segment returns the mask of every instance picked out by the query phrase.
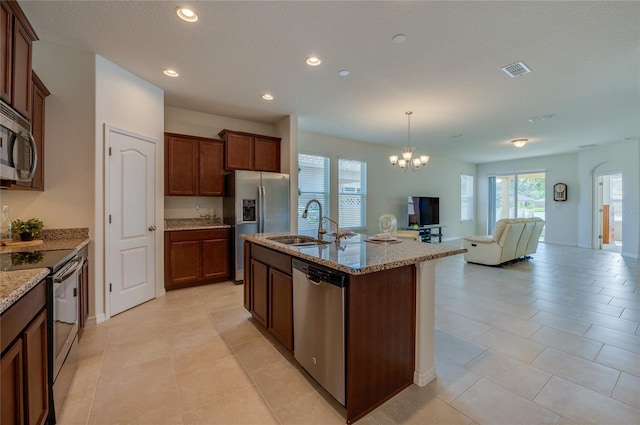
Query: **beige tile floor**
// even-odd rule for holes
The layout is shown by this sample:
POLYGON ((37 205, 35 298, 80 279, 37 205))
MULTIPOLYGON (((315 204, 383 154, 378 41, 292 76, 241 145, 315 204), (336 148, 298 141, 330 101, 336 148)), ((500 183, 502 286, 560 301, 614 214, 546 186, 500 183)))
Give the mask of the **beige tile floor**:
MULTIPOLYGON (((437 267, 436 346, 437 379, 424 387, 411 386, 361 420, 360 424, 640 424, 640 262, 615 253, 541 244, 534 259, 501 268, 465 264, 461 255, 440 260, 437 267)), ((228 282, 170 292, 164 297, 146 303, 87 330, 80 344, 81 358, 67 401, 59 413, 59 424, 344 424, 344 412, 249 315, 242 306, 242 287, 228 282)))

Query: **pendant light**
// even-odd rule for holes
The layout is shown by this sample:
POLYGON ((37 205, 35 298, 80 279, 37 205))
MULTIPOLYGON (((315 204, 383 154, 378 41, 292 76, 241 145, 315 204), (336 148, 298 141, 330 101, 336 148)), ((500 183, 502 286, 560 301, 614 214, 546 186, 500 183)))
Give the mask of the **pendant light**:
POLYGON ((428 155, 416 155, 416 147, 411 146, 411 140, 410 119, 413 112, 409 111, 404 114, 406 114, 408 119, 408 145, 402 149, 401 156, 393 155, 389 156, 389 161, 392 166, 396 166, 403 172, 410 168, 414 172, 423 170, 430 158, 428 155))

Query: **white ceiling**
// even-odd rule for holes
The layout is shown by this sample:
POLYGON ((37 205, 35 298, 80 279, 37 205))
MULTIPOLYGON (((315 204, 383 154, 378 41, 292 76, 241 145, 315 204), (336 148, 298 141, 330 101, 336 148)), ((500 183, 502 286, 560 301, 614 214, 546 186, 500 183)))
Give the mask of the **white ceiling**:
POLYGON ((333 2, 321 1, 288 2, 132 1, 23 1, 19 2, 41 39, 95 52, 164 89, 166 105, 271 124, 292 113, 299 116, 300 129, 401 148, 407 143, 406 111, 412 110, 412 141, 419 152, 477 163, 578 151, 578 145, 602 145, 640 137, 640 2, 578 1, 333 2), (201 18, 194 25, 179 20, 174 12, 178 5, 191 5, 201 18), (501 67, 522 60, 533 72, 513 79, 502 72, 501 67), (304 59, 313 53, 323 60, 319 67, 308 67, 304 59), (522 149, 513 148, 509 140, 528 137, 529 143, 522 149), (172 80, 161 73, 164 68, 175 68, 181 76, 172 80), (554 120, 531 123, 529 117, 554 114, 554 120), (392 43, 393 35, 402 33, 408 37, 404 44, 392 43), (260 97, 266 91, 276 96, 270 103, 260 97), (350 71, 348 78, 337 75, 342 68, 350 71))

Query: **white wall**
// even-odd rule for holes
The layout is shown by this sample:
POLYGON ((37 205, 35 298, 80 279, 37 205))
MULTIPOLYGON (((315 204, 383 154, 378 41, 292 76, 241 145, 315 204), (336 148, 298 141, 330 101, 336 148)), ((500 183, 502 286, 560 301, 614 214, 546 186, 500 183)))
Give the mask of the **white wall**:
POLYGON ((594 175, 621 172, 623 176, 623 255, 636 258, 640 258, 640 141, 635 140, 612 144, 571 154, 548 156, 483 164, 477 166, 478 173, 476 213, 479 219, 475 233, 484 234, 487 230, 488 186, 488 176, 494 175, 546 171, 546 242, 589 248, 594 248, 594 175), (552 193, 553 184, 560 182, 568 184, 568 201, 554 203, 552 193))
POLYGON ((578 159, 576 154, 569 154, 522 159, 524 160, 505 161, 478 165, 477 193, 476 214, 478 218, 476 234, 487 234, 488 224, 488 176, 519 174, 544 171, 546 175, 545 182, 545 199, 546 209, 545 242, 565 245, 578 246, 578 230, 576 224, 580 202, 578 172, 578 159), (566 183, 568 187, 568 199, 564 202, 553 202, 553 185, 559 182, 566 183))
MULTIPOLYGON (((92 242, 89 246, 90 270, 90 296, 94 296, 91 288, 96 280, 96 268, 92 266, 95 255, 94 202, 95 196, 94 185, 95 164, 93 160, 95 148, 94 138, 95 84, 95 63, 93 54, 46 41, 42 40, 33 43, 33 68, 51 93, 46 99, 45 107, 44 192, 20 191, 0 191, 1 203, 10 207, 11 219, 37 217, 43 220, 46 228, 89 228, 89 236, 92 242)), ((94 305, 90 303, 89 315, 94 316, 94 305)))
POLYGON ((105 256, 104 247, 105 243, 104 232, 105 209, 104 180, 105 149, 104 132, 105 125, 143 136, 157 141, 155 156, 156 189, 155 193, 156 223, 157 229, 155 242, 156 282, 156 297, 164 293, 163 217, 164 167, 164 91, 100 56, 95 56, 96 75, 95 80, 95 126, 94 135, 96 168, 95 173, 95 238, 96 252, 94 265, 97 270, 95 288, 96 318, 98 322, 102 321, 108 312, 104 280, 105 256))
MULTIPOLYGON (((290 174, 290 188, 297 188, 298 184, 298 173, 290 170, 297 170, 298 144, 298 117, 295 115, 290 115, 276 124, 276 136, 281 138, 281 172, 290 174)), ((295 232, 297 229, 297 190, 290 190, 290 231, 295 232)))
MULTIPOLYGON (((415 173, 411 171, 401 172, 389 164, 388 155, 400 152, 399 148, 364 143, 320 134, 300 131, 299 136, 299 153, 324 155, 330 157, 332 175, 337 175, 337 163, 339 158, 367 161, 367 234, 378 233, 378 219, 382 214, 391 213, 397 217, 399 226, 407 226, 407 196, 432 196, 440 198, 440 222, 444 227, 443 232, 447 240, 474 233, 474 222, 460 222, 461 201, 460 196, 460 174, 476 175, 475 165, 459 161, 436 157, 432 157, 424 170, 415 173)), ((338 217, 337 205, 332 201, 330 214, 331 218, 338 217)), ((332 180, 332 188, 337 186, 332 180)))
MULTIPOLYGON (((164 131, 173 133, 219 139, 218 133, 223 129, 227 129, 277 137, 284 137, 273 125, 243 120, 166 106, 165 113, 164 131)), ((192 197, 173 196, 164 198, 164 204, 165 218, 191 218, 210 213, 212 207, 218 216, 222 217, 222 197, 192 197)), ((287 162, 283 159, 283 168, 287 162)))

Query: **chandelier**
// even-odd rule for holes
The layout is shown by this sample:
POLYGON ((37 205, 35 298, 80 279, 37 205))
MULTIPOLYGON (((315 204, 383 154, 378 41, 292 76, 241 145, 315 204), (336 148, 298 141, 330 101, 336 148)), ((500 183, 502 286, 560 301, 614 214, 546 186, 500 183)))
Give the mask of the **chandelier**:
POLYGON ((414 172, 422 170, 426 165, 430 158, 428 155, 416 155, 416 147, 411 146, 410 118, 413 113, 409 111, 404 114, 406 114, 408 119, 408 145, 402 149, 401 156, 395 155, 389 155, 389 161, 392 166, 397 166, 401 171, 405 171, 410 168, 414 172))

